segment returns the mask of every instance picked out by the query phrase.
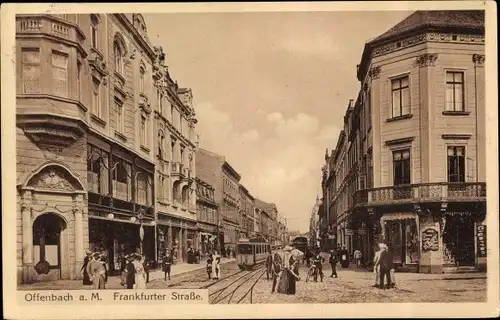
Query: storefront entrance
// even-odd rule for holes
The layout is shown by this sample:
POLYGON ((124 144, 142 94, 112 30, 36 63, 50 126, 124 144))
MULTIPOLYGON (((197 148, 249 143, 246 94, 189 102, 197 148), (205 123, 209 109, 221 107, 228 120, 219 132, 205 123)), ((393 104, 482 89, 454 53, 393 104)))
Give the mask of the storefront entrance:
POLYGON ((416 264, 419 262, 418 239, 417 225, 415 219, 405 219, 403 220, 390 220, 385 222, 386 239, 389 249, 392 253, 394 258, 392 259, 397 266, 404 266, 410 264, 416 264))
POLYGON ((474 228, 474 219, 469 215, 447 215, 443 235, 443 242, 444 246, 443 255, 444 265, 452 267, 469 266, 475 266, 474 228))

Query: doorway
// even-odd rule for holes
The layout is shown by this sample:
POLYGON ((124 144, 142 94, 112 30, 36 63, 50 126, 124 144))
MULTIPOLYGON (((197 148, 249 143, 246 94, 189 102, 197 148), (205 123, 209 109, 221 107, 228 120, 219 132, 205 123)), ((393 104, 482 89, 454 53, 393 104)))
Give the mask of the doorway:
POLYGON ((446 218, 446 222, 443 234, 443 245, 444 243, 443 257, 445 265, 458 267, 463 266, 475 266, 474 228, 475 224, 473 218, 468 215, 460 215, 448 215, 446 218))
POLYGON ((36 272, 40 275, 49 275, 57 280, 62 279, 61 246, 61 232, 66 229, 66 224, 64 220, 54 213, 48 213, 40 216, 35 219, 32 230, 33 232, 33 253, 36 272))

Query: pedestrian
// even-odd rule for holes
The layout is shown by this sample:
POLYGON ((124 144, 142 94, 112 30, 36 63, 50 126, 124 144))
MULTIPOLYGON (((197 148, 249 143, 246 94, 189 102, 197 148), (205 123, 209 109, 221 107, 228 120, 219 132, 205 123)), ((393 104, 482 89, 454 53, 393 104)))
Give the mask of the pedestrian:
POLYGON ((281 275, 280 282, 278 286, 278 293, 281 293, 290 295, 294 295, 296 292, 296 282, 301 279, 297 273, 299 265, 299 260, 294 257, 295 256, 290 256, 288 264, 283 270, 281 275))
POLYGON ((340 258, 341 256, 340 262, 342 267, 344 268, 348 268, 349 266, 349 259, 348 252, 345 246, 342 246, 342 248, 340 252, 340 258))
POLYGON ((379 287, 380 283, 380 275, 379 260, 381 251, 380 248, 380 243, 377 247, 378 250, 375 252, 373 260, 373 272, 375 275, 375 283, 373 287, 379 287))
POLYGON ((150 282, 149 281, 149 276, 151 264, 150 260, 145 256, 143 258, 143 265, 146 276, 146 283, 150 282))
POLYGON ((213 271, 213 257, 210 251, 208 254, 207 252, 206 266, 206 270, 208 275, 209 281, 212 277, 213 271))
POLYGON ((91 284, 90 285, 91 290, 93 287, 94 278, 93 274, 94 264, 98 262, 96 262, 95 253, 91 253, 90 257, 89 255, 89 260, 87 264, 86 269, 91 284))
POLYGON ((102 264, 104 268, 104 280, 106 284, 108 280, 108 273, 107 260, 105 255, 103 254, 101 254, 99 258, 99 260, 102 264))
POLYGON ((212 276, 213 278, 214 279, 219 279, 220 277, 220 263, 221 257, 216 250, 215 252, 214 250, 212 266, 213 272, 212 276))
POLYGON ((271 252, 268 252, 268 255, 266 259, 266 277, 268 281, 271 279, 272 279, 272 275, 273 257, 271 252))
POLYGON ((83 264, 80 271, 83 275, 83 285, 92 285, 92 283, 89 277, 87 270, 88 263, 90 262, 92 256, 92 252, 88 251, 86 251, 86 255, 84 259, 83 264))
POLYGON ((126 283, 127 289, 133 289, 135 284, 135 263, 134 265, 135 258, 133 254, 131 254, 127 256, 126 275, 126 283))
POLYGON ((381 251, 379 259, 380 273, 380 288, 382 289, 391 288, 390 270, 394 268, 393 261, 393 255, 388 251, 388 247, 384 244, 381 244, 380 247, 381 251), (384 285, 384 280, 387 279, 387 285, 384 285))
POLYGON ((329 251, 331 252, 330 253, 329 262, 331 266, 332 272, 331 277, 339 278, 338 277, 336 269, 336 266, 338 262, 337 252, 333 249, 329 251))
POLYGON ((140 254, 136 253, 135 256, 134 266, 135 268, 135 281, 134 279, 135 285, 135 289, 146 289, 146 272, 145 272, 143 263, 144 263, 143 257, 140 254))
MULTIPOLYGON (((324 259, 321 255, 320 252, 319 248, 316 254, 313 259, 313 262, 315 266, 317 271, 317 275, 321 276, 320 277, 321 282, 323 282, 323 278, 324 276, 322 266, 323 261, 324 263, 324 259)), ((317 281, 317 276, 315 279, 316 283, 317 281)))
POLYGON ((101 257, 101 254, 97 252, 93 254, 93 260, 89 263, 90 267, 90 271, 89 273, 90 277, 92 280, 93 284, 92 289, 96 290, 97 289, 105 289, 105 268, 103 260, 101 257))
POLYGON ((361 252, 359 249, 356 249, 354 252, 353 256, 354 258, 355 263, 357 268, 360 268, 361 266, 362 253, 361 252))
POLYGON ((272 289, 271 293, 274 293, 275 291, 278 280, 278 278, 282 270, 282 261, 281 257, 278 253, 274 253, 274 255, 272 259, 272 281, 273 281, 272 285, 272 289))
POLYGON ((127 255, 121 257, 121 266, 120 264, 121 279, 120 284, 125 287, 127 286, 127 261, 129 256, 127 255))
POLYGON ((189 264, 193 264, 194 262, 194 255, 193 248, 191 247, 189 247, 187 251, 187 263, 189 264))
POLYGON ((168 276, 168 280, 170 280, 171 270, 171 268, 173 263, 173 259, 169 251, 166 251, 164 258, 163 256, 162 266, 162 270, 164 273, 164 280, 166 281, 168 276))

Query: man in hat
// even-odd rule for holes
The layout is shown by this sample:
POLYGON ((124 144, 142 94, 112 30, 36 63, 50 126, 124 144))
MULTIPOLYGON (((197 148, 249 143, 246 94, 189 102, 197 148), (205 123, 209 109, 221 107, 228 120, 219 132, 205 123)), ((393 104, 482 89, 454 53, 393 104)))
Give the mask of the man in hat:
POLYGON ((80 271, 83 273, 83 285, 91 285, 92 283, 92 281, 90 279, 89 274, 87 270, 88 263, 90 262, 92 256, 92 252, 91 252, 87 250, 86 253, 83 264, 80 271))
POLYGON ((126 279, 126 283, 127 289, 133 289, 135 282, 135 266, 133 262, 134 262, 135 258, 133 254, 131 254, 127 256, 127 260, 126 271, 127 272, 126 279))

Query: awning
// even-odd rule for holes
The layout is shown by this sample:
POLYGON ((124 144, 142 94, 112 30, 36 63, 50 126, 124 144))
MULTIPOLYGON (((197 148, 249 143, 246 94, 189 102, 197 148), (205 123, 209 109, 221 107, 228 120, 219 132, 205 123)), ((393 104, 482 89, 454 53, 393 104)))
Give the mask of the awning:
POLYGON ((380 218, 381 222, 393 220, 399 220, 416 219, 418 215, 412 212, 404 212, 402 213, 391 213, 385 214, 380 218))

